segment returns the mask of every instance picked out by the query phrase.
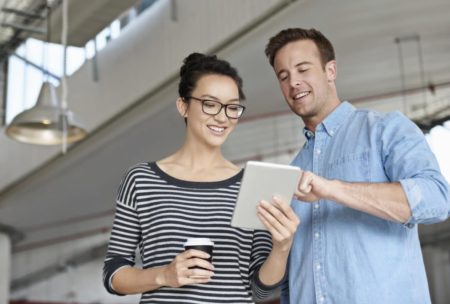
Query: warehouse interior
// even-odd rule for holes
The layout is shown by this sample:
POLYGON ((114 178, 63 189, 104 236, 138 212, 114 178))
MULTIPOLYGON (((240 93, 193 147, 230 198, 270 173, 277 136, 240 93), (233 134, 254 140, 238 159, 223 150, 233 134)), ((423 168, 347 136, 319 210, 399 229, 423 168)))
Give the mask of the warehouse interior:
MULTIPOLYGON (((156 160, 174 151, 181 145, 184 135, 184 123, 176 111, 178 71, 184 57, 194 51, 217 54, 238 68, 244 80, 244 90, 247 96, 245 115, 223 148, 224 155, 242 167, 247 160, 260 160, 288 164, 304 142, 301 119, 290 112, 280 92, 276 79, 263 51, 269 37, 287 27, 317 28, 333 41, 337 58, 337 85, 340 98, 360 107, 384 111, 399 110, 412 119, 430 138, 438 133, 442 135, 429 145, 439 147, 435 152, 439 160, 450 153, 450 3, 446 0, 315 1, 309 0, 123 0, 67 1, 67 14, 64 19, 63 0, 0 0, 0 6, 0 88, 2 98, 0 140, 0 303, 80 303, 125 304, 138 302, 138 295, 119 297, 111 295, 103 289, 101 277, 104 256, 113 219, 117 187, 126 169, 139 162, 156 160), (65 145, 39 145, 20 142, 8 136, 6 130, 16 114, 35 104, 41 83, 46 79, 53 83, 59 96, 63 89, 67 95, 67 107, 75 114, 86 132, 84 139, 65 145), (61 45, 65 36, 68 45, 67 68, 63 69, 61 45), (40 43, 40 55, 35 57, 35 43, 40 43), (58 52, 51 52, 48 43, 60 48, 58 52), (64 21, 68 27, 64 34, 64 21)), ((450 303, 450 221, 420 227, 421 242, 433 304, 450 303)), ((450 166, 442 160, 441 171, 450 180, 450 166)))

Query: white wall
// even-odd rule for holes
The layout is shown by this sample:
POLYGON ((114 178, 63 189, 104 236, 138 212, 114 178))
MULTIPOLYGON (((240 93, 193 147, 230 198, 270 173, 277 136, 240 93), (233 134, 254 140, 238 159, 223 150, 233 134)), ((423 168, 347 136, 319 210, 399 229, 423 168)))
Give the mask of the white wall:
POLYGON ((449 290, 450 282, 450 252, 449 247, 443 248, 435 246, 427 246, 422 250, 424 258, 430 290, 433 304, 448 304, 450 297, 450 288, 449 290))
POLYGON ((0 233, 0 303, 6 303, 9 298, 10 272, 11 274, 11 245, 9 237, 7 235, 0 233))
MULTIPOLYGON (((159 0, 137 19, 125 28, 120 37, 113 41, 98 54, 99 81, 94 83, 92 61, 88 62, 68 79, 69 95, 69 108, 76 113, 89 131, 95 130, 109 119, 139 100, 145 97, 159 86, 174 77, 185 56, 194 51, 206 52, 213 49, 251 23, 284 1, 280 0, 235 0, 219 1, 201 0, 177 1, 177 21, 171 20, 170 0, 159 0)), ((10 139, 0 129, 0 189, 4 188, 59 154, 60 148, 33 146, 16 142, 10 139)))
MULTIPOLYGON (((219 1, 201 0, 177 1, 177 21, 171 20, 169 0, 160 0, 124 29, 120 37, 113 41, 99 53, 97 59, 99 74, 98 82, 93 81, 93 62, 89 61, 68 79, 69 99, 69 108, 75 112, 90 132, 94 130, 122 111, 142 99, 148 99, 154 90, 174 78, 184 57, 194 51, 207 52, 216 48, 228 39, 284 1, 280 0, 235 0, 219 1)), ((107 294, 101 283, 102 258, 76 268, 68 268, 63 272, 25 288, 14 291, 11 295, 11 299, 27 299, 47 301, 66 301, 112 303, 137 303, 136 297, 116 297, 107 294)), ((0 131, 0 189, 7 187, 44 163, 59 155, 60 147, 44 147, 22 144, 9 139, 0 131)), ((17 280, 43 268, 61 264, 70 256, 84 251, 96 244, 103 242, 108 235, 100 234, 84 239, 64 242, 50 246, 41 247, 14 253, 12 267, 12 279, 17 280)))

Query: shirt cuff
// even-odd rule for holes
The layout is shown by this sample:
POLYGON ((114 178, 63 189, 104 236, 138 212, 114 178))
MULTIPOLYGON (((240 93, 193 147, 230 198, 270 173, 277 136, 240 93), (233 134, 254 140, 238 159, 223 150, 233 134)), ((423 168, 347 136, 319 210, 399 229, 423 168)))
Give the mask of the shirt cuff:
POLYGON ((271 285, 267 285, 262 282, 261 281, 259 278, 259 268, 258 271, 255 272, 254 278, 256 286, 258 286, 259 289, 263 291, 268 292, 272 291, 278 288, 281 284, 286 276, 286 270, 284 274, 284 275, 279 282, 271 285))
POLYGON ((412 179, 403 179, 405 180, 400 180, 400 183, 404 191, 408 201, 411 211, 411 216, 405 224, 404 222, 404 226, 411 228, 415 225, 417 221, 414 215, 415 215, 415 211, 419 208, 419 205, 423 198, 422 196, 422 192, 418 184, 412 179))
POLYGON ((117 293, 112 287, 112 277, 116 274, 118 270, 124 267, 132 267, 134 264, 130 261, 120 256, 116 255, 115 255, 106 260, 105 259, 103 270, 103 283, 107 291, 112 294, 118 295, 122 295, 124 294, 117 293))
POLYGON ((112 280, 114 275, 121 269, 125 267, 132 267, 128 265, 124 265, 118 268, 109 276, 108 285, 110 289, 110 290, 114 292, 114 294, 119 295, 124 295, 120 293, 115 290, 113 285, 112 284, 112 280))

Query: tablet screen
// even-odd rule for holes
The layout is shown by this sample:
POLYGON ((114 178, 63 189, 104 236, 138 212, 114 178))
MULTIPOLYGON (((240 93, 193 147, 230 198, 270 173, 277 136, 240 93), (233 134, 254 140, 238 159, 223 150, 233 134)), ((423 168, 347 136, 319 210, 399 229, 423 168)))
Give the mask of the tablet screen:
POLYGON ((298 183, 300 177, 301 171, 299 167, 262 162, 254 161, 249 161, 246 165, 234 212, 232 218, 231 225, 235 227, 257 229, 267 229, 259 219, 257 215, 257 206, 261 200, 265 200, 271 203, 273 195, 279 197, 290 203, 298 183))

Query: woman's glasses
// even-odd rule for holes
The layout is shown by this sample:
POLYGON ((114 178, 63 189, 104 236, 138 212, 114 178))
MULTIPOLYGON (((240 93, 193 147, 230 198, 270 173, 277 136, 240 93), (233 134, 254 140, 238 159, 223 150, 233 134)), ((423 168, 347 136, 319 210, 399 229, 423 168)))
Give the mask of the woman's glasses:
POLYGON ((219 114, 223 107, 225 109, 225 113, 228 118, 233 119, 237 119, 241 117, 245 109, 245 106, 238 104, 224 104, 218 101, 206 99, 202 99, 191 96, 186 96, 185 99, 191 99, 202 102, 202 111, 206 114, 211 115, 215 115, 219 114))

